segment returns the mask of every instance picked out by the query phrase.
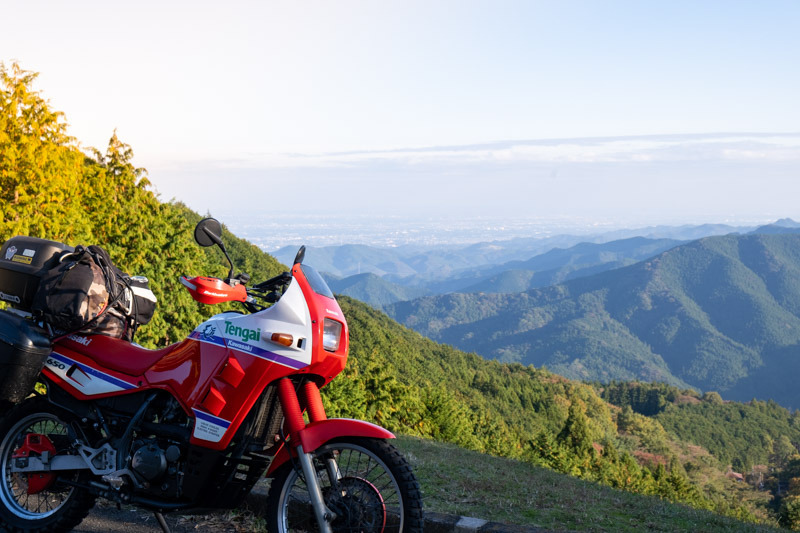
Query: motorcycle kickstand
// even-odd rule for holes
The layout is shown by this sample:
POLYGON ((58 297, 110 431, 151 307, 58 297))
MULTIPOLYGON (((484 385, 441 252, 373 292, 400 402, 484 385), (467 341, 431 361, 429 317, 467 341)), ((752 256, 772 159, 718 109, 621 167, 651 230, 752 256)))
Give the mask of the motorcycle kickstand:
POLYGON ((161 528, 164 533, 172 533, 170 528, 166 521, 166 520, 162 513, 154 510, 154 515, 161 528))

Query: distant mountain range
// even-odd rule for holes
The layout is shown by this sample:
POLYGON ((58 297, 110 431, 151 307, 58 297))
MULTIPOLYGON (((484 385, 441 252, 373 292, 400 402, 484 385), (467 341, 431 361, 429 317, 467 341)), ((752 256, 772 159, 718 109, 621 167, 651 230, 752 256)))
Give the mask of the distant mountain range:
POLYGON ((566 249, 557 248, 524 261, 514 261, 498 265, 493 265, 470 271, 461 272, 456 280, 428 285, 436 293, 455 292, 470 292, 509 293, 520 292, 533 288, 542 287, 628 265, 653 256, 684 242, 671 239, 651 239, 643 237, 633 237, 600 244, 588 243, 581 243, 566 249))
MULTIPOLYGON (((588 237, 565 235, 547 238, 520 239, 476 244, 468 246, 379 248, 361 245, 345 245, 308 249, 307 260, 325 274, 334 291, 363 301, 377 308, 399 301, 403 301, 426 295, 460 292, 514 293, 555 284, 632 264, 648 258, 677 245, 699 237, 732 233, 778 233, 796 231, 800 225, 787 218, 770 225, 758 228, 711 225, 671 227, 663 226, 610 232, 588 237)), ((274 255, 285 263, 291 262, 296 252, 295 247, 286 247, 274 255)))
POLYGON ((800 407, 800 390, 795 385, 800 368, 800 228, 785 224, 756 229, 752 234, 711 237, 680 245, 638 263, 546 287, 513 294, 446 294, 385 306, 389 316, 431 338, 489 358, 542 366, 572 379, 662 381, 677 385, 718 391, 727 398, 745 401, 753 398, 774 399, 785 406, 800 407))
MULTIPOLYGON (((441 245, 433 246, 413 245, 393 247, 378 247, 354 244, 320 247, 307 247, 306 259, 321 272, 326 272, 340 278, 370 272, 393 282, 407 285, 421 285, 430 281, 446 279, 477 268, 517 261, 525 261, 535 256, 557 248, 568 248, 581 243, 593 243, 598 244, 635 237, 644 237, 648 239, 669 239, 677 241, 688 241, 708 236, 750 232, 757 228, 720 224, 704 224, 704 225, 660 226, 611 231, 589 235, 559 235, 544 237, 532 237, 479 243, 468 245, 441 245)), ((271 255, 285 264, 290 264, 297 251, 297 245, 283 247, 271 255)))
POLYGON ((653 240, 641 237, 636 237, 603 244, 582 243, 566 249, 558 248, 536 256, 526 261, 514 261, 502 264, 463 270, 444 279, 414 284, 389 282, 390 276, 380 277, 373 273, 359 274, 342 278, 325 273, 326 278, 334 292, 358 299, 378 308, 395 302, 409 300, 428 295, 455 292, 466 292, 512 293, 554 284, 631 264, 653 256, 682 242, 668 239, 653 240))

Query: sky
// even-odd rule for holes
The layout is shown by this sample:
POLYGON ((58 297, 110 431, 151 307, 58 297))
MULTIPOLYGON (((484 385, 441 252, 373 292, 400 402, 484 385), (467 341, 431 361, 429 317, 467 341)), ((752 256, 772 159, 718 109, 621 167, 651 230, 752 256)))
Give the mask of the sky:
POLYGON ((241 1, 2 1, 0 61, 40 73, 35 86, 54 108, 65 113, 70 133, 85 147, 104 148, 113 131, 134 149, 136 165, 148 169, 150 180, 163 200, 176 199, 205 214, 293 218, 315 215, 432 216, 578 217, 601 220, 633 220, 643 223, 769 220, 786 216, 800 220, 800 68, 800 2, 793 1, 437 0, 241 1))

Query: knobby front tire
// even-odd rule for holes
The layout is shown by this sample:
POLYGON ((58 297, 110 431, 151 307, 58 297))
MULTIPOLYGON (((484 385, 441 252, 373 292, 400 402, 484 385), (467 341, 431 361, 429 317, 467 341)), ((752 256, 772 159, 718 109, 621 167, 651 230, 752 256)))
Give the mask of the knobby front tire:
POLYGON ((55 455, 70 452, 74 436, 69 428, 71 415, 56 408, 43 397, 35 397, 22 402, 0 419, 0 530, 12 533, 57 533, 69 531, 79 524, 94 505, 95 497, 85 491, 62 482, 63 478, 78 482, 82 475, 79 471, 65 471, 54 474, 43 474, 47 481, 41 482, 42 474, 32 473, 28 474, 11 472, 14 453, 24 444, 26 434, 44 435, 55 449, 55 455), (29 494, 29 483, 39 483, 33 494, 29 494))
MULTIPOLYGON (((325 444, 314 452, 314 465, 326 505, 338 516, 331 524, 334 533, 421 533, 423 529, 422 498, 418 483, 409 465, 396 448, 382 439, 347 438, 325 444)), ((318 528, 303 474, 298 466, 287 463, 278 470, 271 483, 268 498, 268 528, 271 533, 317 532, 318 528)))

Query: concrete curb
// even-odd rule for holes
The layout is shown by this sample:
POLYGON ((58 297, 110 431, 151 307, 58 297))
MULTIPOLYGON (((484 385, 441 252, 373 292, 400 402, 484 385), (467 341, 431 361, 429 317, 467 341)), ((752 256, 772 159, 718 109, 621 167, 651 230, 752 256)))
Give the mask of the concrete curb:
MULTIPOLYGON (((492 522, 477 518, 453 515, 428 511, 424 511, 424 528, 426 533, 549 533, 549 530, 536 527, 515 525, 492 522)), ((247 509, 263 517, 266 511, 267 484, 264 480, 254 487, 245 502, 247 509)))

